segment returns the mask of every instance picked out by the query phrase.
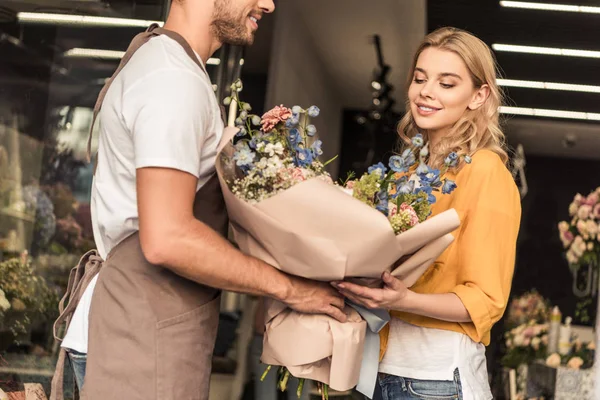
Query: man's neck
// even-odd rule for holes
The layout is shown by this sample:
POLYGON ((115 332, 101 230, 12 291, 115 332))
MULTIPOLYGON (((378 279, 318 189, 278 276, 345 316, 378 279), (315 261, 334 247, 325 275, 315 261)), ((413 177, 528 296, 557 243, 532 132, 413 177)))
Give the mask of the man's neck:
POLYGON ((222 44, 215 39, 211 31, 211 16, 212 12, 206 12, 206 10, 195 10, 190 2, 180 3, 173 2, 169 15, 165 24, 164 28, 178 33, 189 43, 192 48, 200 57, 205 65, 207 61, 222 44))

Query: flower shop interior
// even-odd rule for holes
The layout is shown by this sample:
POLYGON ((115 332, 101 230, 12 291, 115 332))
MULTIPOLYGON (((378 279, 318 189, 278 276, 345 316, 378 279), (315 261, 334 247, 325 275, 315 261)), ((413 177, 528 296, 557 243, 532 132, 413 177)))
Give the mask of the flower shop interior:
MULTIPOLYGON (((276 105, 318 105, 321 115, 314 121, 326 160, 338 156, 326 168, 335 181, 353 171, 360 176, 369 166, 391 157, 398 143, 397 124, 404 113, 406 83, 412 55, 425 35, 442 26, 454 26, 474 33, 492 48, 500 68, 500 84, 508 99, 500 114, 511 151, 510 169, 521 193, 522 215, 511 298, 504 317, 493 327, 491 344, 487 348, 489 379, 495 399, 600 400, 600 390, 594 386, 600 369, 594 368, 600 254, 599 213, 593 227, 576 225, 572 218, 591 221, 600 193, 600 23, 600 5, 597 0, 533 0, 526 2, 487 0, 284 0, 275 0, 276 12, 261 19, 252 47, 223 46, 206 63, 219 102, 230 95, 230 84, 240 78, 243 83, 242 97, 258 116, 276 105), (589 245, 577 242, 590 237, 589 245)), ((153 22, 165 21, 171 0, 1 0, 0 5, 0 383, 0 398, 41 399, 48 395, 60 344, 53 338, 53 322, 58 314, 58 303, 66 289, 70 271, 86 251, 94 248, 89 205, 93 166, 86 158, 87 137, 92 123, 92 110, 100 89, 115 70, 131 39, 153 22)), ((259 299, 224 291, 221 302, 220 324, 213 359, 210 400, 255 400, 255 386, 263 384, 255 367, 260 354, 251 345, 260 335, 259 299)), ((364 399, 356 390, 328 393, 331 398, 364 399)), ((322 398, 315 387, 307 383, 305 398, 322 398)), ((270 399, 294 398, 273 388, 270 399)), ((65 398, 77 395, 66 384, 65 398)))

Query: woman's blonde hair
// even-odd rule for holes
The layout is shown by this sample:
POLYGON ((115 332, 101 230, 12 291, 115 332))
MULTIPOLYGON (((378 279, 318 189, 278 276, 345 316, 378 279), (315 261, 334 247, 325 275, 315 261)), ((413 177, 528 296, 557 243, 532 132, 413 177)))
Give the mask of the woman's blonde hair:
MULTIPOLYGON (((435 149, 430 149, 429 166, 440 168, 446 155, 453 151, 460 156, 466 155, 470 156, 480 149, 488 149, 498 154, 506 165, 509 158, 506 150, 504 134, 499 125, 499 108, 503 101, 503 96, 496 82, 497 70, 495 59, 488 46, 482 41, 470 33, 451 27, 445 27, 428 34, 417 50, 410 70, 409 83, 412 81, 418 58, 423 51, 429 47, 452 52, 458 55, 465 63, 476 89, 485 84, 489 86, 489 96, 483 105, 475 110, 467 109, 463 115, 455 124, 449 134, 441 140, 435 149)), ((407 142, 418 133, 418 128, 415 123, 410 108, 410 100, 407 99, 407 112, 398 125, 398 132, 401 138, 407 142)))

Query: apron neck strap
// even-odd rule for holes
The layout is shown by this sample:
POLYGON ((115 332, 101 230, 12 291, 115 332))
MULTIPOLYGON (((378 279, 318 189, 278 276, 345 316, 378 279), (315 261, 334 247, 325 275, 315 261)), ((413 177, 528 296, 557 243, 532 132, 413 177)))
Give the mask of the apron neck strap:
MULTIPOLYGON (((179 33, 159 27, 155 22, 146 31, 136 35, 130 44, 126 52, 122 58, 118 67, 114 73, 106 82, 100 92, 94 107, 92 122, 89 133, 87 145, 87 161, 91 162, 91 148, 93 133, 93 129, 98 115, 107 92, 115 78, 130 60, 135 52, 150 39, 155 36, 164 35, 174 40, 183 47, 186 53, 198 66, 202 71, 208 75, 205 67, 200 61, 197 55, 186 40, 179 33)), ((94 168, 94 174, 97 166, 97 159, 94 168)))

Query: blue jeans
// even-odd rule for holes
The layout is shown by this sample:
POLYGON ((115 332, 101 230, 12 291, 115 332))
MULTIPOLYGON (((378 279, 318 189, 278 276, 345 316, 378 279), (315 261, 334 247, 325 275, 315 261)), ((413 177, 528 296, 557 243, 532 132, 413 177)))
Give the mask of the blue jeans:
POLYGON ((463 400, 462 390, 458 368, 454 373, 454 381, 417 380, 416 379, 399 377, 385 374, 380 374, 379 382, 382 392, 382 396, 383 400, 449 400, 463 400))
POLYGON ((84 354, 71 349, 67 349, 67 352, 69 359, 75 378, 78 389, 81 391, 84 381, 86 370, 87 354, 84 354))

